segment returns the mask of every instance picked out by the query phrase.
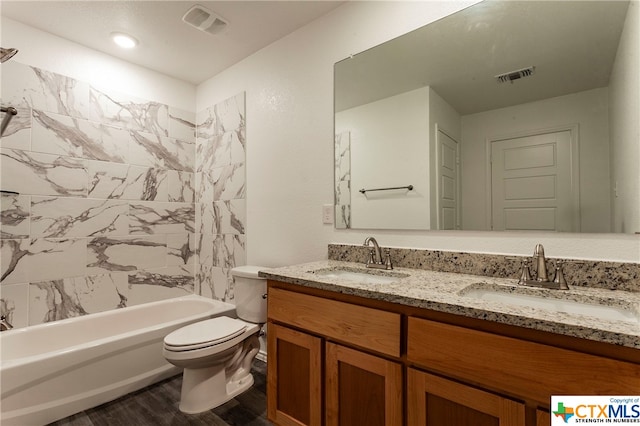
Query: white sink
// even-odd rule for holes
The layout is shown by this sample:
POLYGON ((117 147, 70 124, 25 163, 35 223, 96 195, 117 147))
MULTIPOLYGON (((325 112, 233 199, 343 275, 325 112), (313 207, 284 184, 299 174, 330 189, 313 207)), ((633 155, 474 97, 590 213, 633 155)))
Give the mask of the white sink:
POLYGON ((509 292, 491 288, 477 288, 475 289, 466 289, 461 292, 463 296, 476 299, 502 303, 506 304, 536 308, 557 312, 585 315, 602 319, 638 323, 640 322, 638 312, 630 307, 614 306, 609 306, 601 304, 584 302, 562 298, 550 297, 545 297, 515 292, 509 292))
POLYGON ((326 278, 342 280, 353 282, 371 284, 386 284, 398 281, 400 279, 407 277, 408 275, 404 274, 376 271, 369 272, 365 271, 357 271, 349 269, 344 269, 329 268, 309 272, 326 278))

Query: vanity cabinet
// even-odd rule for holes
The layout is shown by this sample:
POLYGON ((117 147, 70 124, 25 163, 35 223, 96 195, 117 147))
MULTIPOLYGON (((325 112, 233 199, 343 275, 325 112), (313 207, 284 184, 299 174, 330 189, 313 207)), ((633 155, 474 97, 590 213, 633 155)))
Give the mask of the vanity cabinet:
POLYGON ((386 425, 465 426, 469 425, 524 426, 550 425, 551 395, 635 395, 640 387, 640 350, 624 347, 413 307, 269 280, 268 295, 268 418, 277 425, 386 425))
POLYGON ((403 422, 403 366, 399 359, 400 353, 401 316, 395 313, 276 288, 270 285, 268 292, 268 381, 267 392, 269 420, 279 425, 296 425, 357 426, 365 424, 369 426, 401 426, 403 422))

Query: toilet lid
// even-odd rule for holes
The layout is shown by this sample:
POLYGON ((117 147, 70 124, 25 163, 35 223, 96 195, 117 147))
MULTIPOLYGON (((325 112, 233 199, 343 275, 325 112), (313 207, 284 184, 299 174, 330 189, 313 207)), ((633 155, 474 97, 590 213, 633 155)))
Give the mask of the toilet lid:
POLYGON ((167 335, 164 340, 165 346, 170 347, 174 350, 190 350, 202 347, 215 345, 229 340, 243 333, 247 329, 247 324, 240 320, 222 316, 188 325, 177 330, 167 335))

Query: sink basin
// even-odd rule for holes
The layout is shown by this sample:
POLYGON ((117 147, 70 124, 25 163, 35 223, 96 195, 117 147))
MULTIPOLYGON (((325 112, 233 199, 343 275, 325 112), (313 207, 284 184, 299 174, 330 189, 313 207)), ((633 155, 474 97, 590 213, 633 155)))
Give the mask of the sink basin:
MULTIPOLYGON (((479 300, 484 300, 519 306, 524 306, 558 312, 585 315, 601 319, 636 323, 640 322, 638 311, 631 306, 609 306, 605 304, 598 304, 598 300, 591 303, 549 295, 541 296, 517 292, 513 292, 513 288, 500 289, 494 288, 469 288, 462 290, 461 295, 479 300)), ((563 296, 563 293, 559 293, 555 296, 563 296)), ((551 290, 557 293, 558 290, 551 290)), ((622 301, 615 301, 622 304, 622 301)))
POLYGON ((409 276, 405 274, 382 271, 372 270, 371 272, 351 269, 332 268, 323 269, 309 272, 326 278, 342 280, 353 282, 371 284, 387 284, 409 276))

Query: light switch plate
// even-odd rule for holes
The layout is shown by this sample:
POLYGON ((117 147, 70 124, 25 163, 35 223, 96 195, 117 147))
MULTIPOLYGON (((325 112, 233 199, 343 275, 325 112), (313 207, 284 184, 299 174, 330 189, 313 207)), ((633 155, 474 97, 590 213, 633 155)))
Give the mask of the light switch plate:
POLYGON ((322 218, 323 224, 333 224, 334 222, 334 206, 331 204, 324 204, 322 208, 322 218))

